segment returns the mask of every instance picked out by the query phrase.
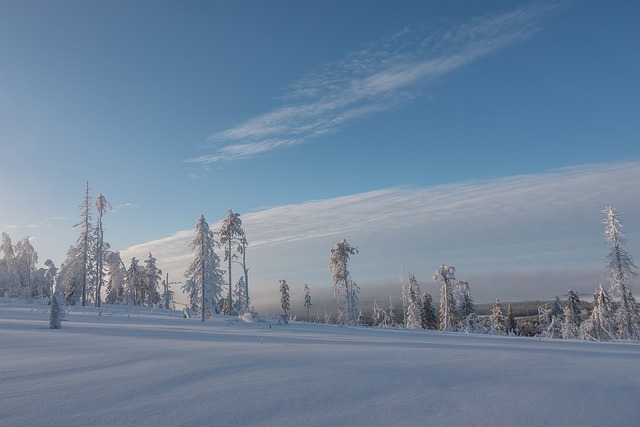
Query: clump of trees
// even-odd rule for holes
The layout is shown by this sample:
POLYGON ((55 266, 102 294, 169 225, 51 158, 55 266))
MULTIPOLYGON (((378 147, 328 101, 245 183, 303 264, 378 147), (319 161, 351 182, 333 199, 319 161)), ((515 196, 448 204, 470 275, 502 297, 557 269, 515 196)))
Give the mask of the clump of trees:
POLYGON ((220 243, 224 248, 224 260, 227 261, 228 287, 228 291, 225 313, 232 314, 243 314, 250 311, 248 268, 246 262, 246 250, 248 243, 242 225, 242 221, 239 213, 235 213, 229 208, 227 217, 223 221, 219 231, 220 239, 220 243), (241 266, 243 274, 235 285, 235 293, 232 289, 232 262, 236 262, 241 266), (233 297, 235 294, 235 301, 233 297))
POLYGON ((79 228, 80 232, 75 244, 70 246, 65 259, 58 270, 51 260, 47 259, 42 268, 36 268, 38 255, 27 237, 14 246, 8 233, 2 232, 2 258, 0 262, 0 296, 25 299, 46 298, 53 305, 53 295, 57 294, 59 299, 58 304, 73 305, 93 304, 98 308, 103 301, 112 304, 124 304, 155 307, 162 303, 167 309, 174 305, 173 294, 167 287, 161 295, 159 289, 162 271, 158 267, 155 259, 150 252, 143 265, 134 257, 127 269, 118 252, 112 251, 104 236, 103 218, 112 207, 103 194, 99 194, 93 204, 90 189, 87 181, 84 200, 80 206, 81 220, 74 226, 79 228), (97 212, 97 220, 93 222, 92 207, 97 212))
MULTIPOLYGON (((101 306, 103 292, 105 296, 104 301, 111 304, 122 304, 153 307, 160 305, 162 298, 159 288, 161 280, 162 271, 158 268, 156 258, 150 253, 142 266, 137 258, 133 257, 128 268, 117 251, 113 251, 104 238, 103 218, 112 207, 104 195, 99 194, 93 204, 98 217, 94 225, 90 189, 87 181, 84 200, 80 206, 81 220, 76 226, 81 230, 77 239, 67 252, 67 256, 57 273, 56 282, 65 305, 82 305, 93 304, 97 307, 101 306)), ((173 305, 173 293, 167 295, 165 290, 165 306, 173 305)))
POLYGON ((47 258, 42 268, 37 268, 38 255, 35 249, 31 244, 29 237, 24 238, 14 245, 10 237, 6 232, 2 232, 0 249, 3 255, 0 261, 0 297, 25 299, 29 300, 43 298, 47 299, 52 296, 55 286, 55 281, 58 271, 53 262, 47 258))
MULTIPOLYGON (((472 333, 485 333, 532 336, 537 335, 553 338, 595 340, 640 340, 640 306, 632 295, 630 281, 636 275, 637 268, 626 248, 626 239, 618 213, 611 207, 606 207, 603 211, 605 215, 605 235, 611 248, 608 256, 607 273, 609 285, 608 291, 601 284, 595 291, 592 305, 582 302, 574 290, 569 289, 563 302, 557 295, 551 303, 540 305, 534 302, 508 304, 505 310, 499 298, 486 315, 478 316, 468 282, 456 279, 456 268, 444 263, 434 271, 433 280, 440 291, 439 310, 435 309, 433 295, 422 291, 415 275, 409 273, 408 281, 401 275, 402 297, 402 309, 400 317, 396 317, 396 310, 390 297, 388 309, 382 306, 374 299, 370 320, 366 322, 362 311, 358 307, 359 286, 352 280, 348 265, 349 257, 358 253, 358 249, 352 246, 344 239, 336 244, 330 252, 329 267, 332 277, 334 295, 338 303, 337 323, 345 325, 367 324, 379 327, 403 327, 417 329, 434 329, 472 333), (534 312, 529 314, 532 303, 534 312)), ((311 321, 309 287, 305 285, 305 307, 307 311, 307 320, 311 321)), ((331 314, 325 311, 324 322, 331 322, 331 314)), ((316 321, 321 321, 318 313, 316 321)))
POLYGON ((590 315, 580 327, 579 334, 582 339, 588 340, 607 341, 615 339, 624 340, 640 340, 640 306, 632 295, 630 284, 630 278, 637 276, 637 267, 626 248, 626 238, 621 220, 615 209, 607 206, 603 211, 605 215, 605 236, 610 246, 610 251, 608 255, 607 278, 610 286, 608 293, 600 284, 594 294, 593 308, 590 315), (613 297, 617 299, 614 303, 613 297))
MULTIPOLYGON (((102 303, 135 305, 171 309, 175 307, 174 293, 169 286, 181 282, 169 282, 169 276, 164 280, 156 259, 150 252, 143 262, 134 256, 127 266, 117 251, 113 251, 105 239, 103 220, 111 206, 104 195, 99 194, 93 202, 89 185, 87 181, 83 201, 79 207, 81 220, 75 225, 80 231, 74 244, 70 246, 65 259, 58 270, 51 260, 46 260, 43 267, 37 270, 38 255, 27 237, 14 246, 8 234, 2 231, 2 257, 0 261, 0 297, 31 299, 44 297, 51 301, 55 291, 59 294, 59 303, 71 306, 93 304, 98 308, 102 303)), ((185 273, 186 280, 181 288, 189 297, 189 308, 198 311, 203 319, 215 313, 237 314, 254 313, 250 304, 246 252, 248 244, 239 214, 229 210, 219 231, 220 241, 215 241, 213 232, 202 215, 196 227, 195 237, 191 242, 191 248, 195 253, 194 260, 185 273), (240 265, 242 274, 233 288, 231 275, 233 262, 240 265), (227 272, 220 268, 220 259, 216 253, 217 248, 224 248, 224 259, 228 264, 227 272), (221 298, 222 290, 225 285, 228 291, 226 299, 221 298), (224 281, 224 273, 228 273, 228 283, 224 281)))
POLYGON ((246 262, 246 250, 248 243, 243 229, 239 214, 229 210, 228 215, 223 222, 219 232, 220 241, 216 241, 213 233, 202 214, 196 227, 195 236, 189 245, 195 254, 190 266, 184 274, 186 280, 182 287, 183 292, 187 294, 189 301, 189 309, 198 313, 202 321, 216 313, 220 313, 232 315, 255 314, 250 304, 248 282, 248 270, 246 262), (237 282, 234 289, 231 285, 232 281, 231 268, 234 261, 242 267, 243 274, 237 282), (217 248, 224 248, 224 259, 227 263, 228 270, 221 269, 220 258, 216 252, 217 248), (227 291, 227 298, 222 297, 223 289, 226 285, 227 291), (224 274, 227 273, 228 280, 225 284, 224 274))
POLYGON ((600 283, 593 294, 592 309, 587 314, 583 311, 580 300, 574 291, 569 290, 564 308, 557 297, 551 307, 540 307, 540 319, 543 335, 553 338, 576 338, 593 341, 632 340, 640 340, 640 306, 636 301, 631 292, 630 280, 637 275, 637 267, 626 248, 626 240, 621 219, 614 208, 608 206, 602 211, 605 215, 605 236, 610 246, 607 268, 608 292, 600 283))
POLYGON ((402 314, 400 319, 396 319, 394 304, 390 299, 389 307, 385 310, 374 299, 371 325, 378 327, 403 327, 413 329, 438 329, 446 331, 477 332, 481 329, 475 310, 475 306, 471 297, 469 283, 455 279, 455 268, 444 263, 434 272, 434 283, 440 287, 445 302, 441 297, 440 311, 436 311, 432 295, 428 292, 422 292, 415 274, 409 273, 408 282, 404 277, 404 271, 401 275, 402 299, 402 314))
MULTIPOLYGON (((603 341, 640 339, 640 306, 632 295, 630 280, 637 275, 637 268, 626 248, 626 239, 618 213, 611 206, 602 210, 605 215, 605 235, 610 246, 607 268, 608 291, 600 284, 596 289, 592 304, 582 303, 576 291, 569 289, 563 302, 557 295, 552 302, 538 307, 537 316, 517 318, 510 303, 505 308, 498 299, 487 316, 478 316, 468 282, 459 280, 455 277, 456 269, 444 263, 434 271, 433 279, 440 292, 439 310, 435 310, 433 298, 428 292, 421 292, 416 276, 410 273, 408 280, 401 274, 402 298, 402 319, 396 319, 392 300, 387 309, 381 307, 377 300, 373 300, 373 308, 369 324, 379 327, 402 327, 420 329, 437 329, 448 331, 518 335, 539 335, 552 338, 575 339, 603 341)), ((329 265, 334 285, 334 295, 339 299, 338 324, 364 324, 363 315, 357 308, 357 297, 359 289, 351 279, 347 264, 350 255, 356 254, 357 250, 344 240, 332 249, 329 265)), ((325 321, 330 317, 325 314, 325 321)))

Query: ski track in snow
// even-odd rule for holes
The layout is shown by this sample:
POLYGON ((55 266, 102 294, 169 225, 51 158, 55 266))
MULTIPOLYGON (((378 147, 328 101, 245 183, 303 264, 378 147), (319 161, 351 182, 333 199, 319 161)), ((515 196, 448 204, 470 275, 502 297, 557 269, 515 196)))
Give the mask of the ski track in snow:
POLYGON ((427 331, 336 326, 295 322, 283 326, 266 318, 252 324, 221 316, 205 321, 181 318, 181 313, 114 306, 72 308, 61 330, 49 330, 48 306, 0 302, 0 426, 211 426, 397 426, 536 426, 540 425, 619 426, 640 425, 640 345, 633 343, 591 343, 576 341, 459 334, 427 331))

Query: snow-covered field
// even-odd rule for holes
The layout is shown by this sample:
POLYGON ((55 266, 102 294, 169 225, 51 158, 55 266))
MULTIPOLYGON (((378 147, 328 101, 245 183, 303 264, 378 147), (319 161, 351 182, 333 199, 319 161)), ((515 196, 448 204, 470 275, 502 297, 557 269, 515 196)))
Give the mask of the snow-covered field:
POLYGON ((60 330, 49 330, 48 306, 0 303, 0 426, 341 426, 640 426, 640 345, 624 343, 604 343, 470 335, 400 329, 351 328, 295 322, 283 327, 266 318, 250 324, 221 316, 204 322, 159 312, 128 311, 120 307, 106 306, 101 309, 74 307, 60 330))

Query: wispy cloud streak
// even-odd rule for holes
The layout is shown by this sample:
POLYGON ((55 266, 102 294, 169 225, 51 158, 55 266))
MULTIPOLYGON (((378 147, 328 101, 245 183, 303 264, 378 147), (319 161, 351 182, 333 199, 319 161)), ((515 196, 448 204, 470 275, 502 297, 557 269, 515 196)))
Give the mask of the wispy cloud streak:
POLYGON ((61 215, 56 215, 50 217, 39 220, 35 222, 20 225, 18 224, 14 224, 0 227, 0 229, 18 229, 22 228, 33 229, 37 229, 47 227, 51 227, 57 222, 63 221, 67 221, 68 217, 61 215))
POLYGON ((294 84, 283 98, 283 105, 231 128, 212 134, 209 139, 215 149, 214 153, 187 160, 192 163, 208 164, 223 161, 233 161, 296 144, 337 131, 352 122, 380 112, 400 107, 420 95, 420 91, 432 80, 457 70, 493 53, 530 39, 542 26, 544 18, 558 7, 550 5, 532 5, 499 15, 474 19, 467 23, 454 25, 430 32, 413 28, 405 28, 372 44, 366 48, 346 55, 342 60, 304 78, 294 84))

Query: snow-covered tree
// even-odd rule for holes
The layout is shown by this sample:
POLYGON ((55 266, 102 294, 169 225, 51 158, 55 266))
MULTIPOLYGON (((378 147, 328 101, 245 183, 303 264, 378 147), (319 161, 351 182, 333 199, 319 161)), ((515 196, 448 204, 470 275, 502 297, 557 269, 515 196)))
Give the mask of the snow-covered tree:
POLYGON ((310 290, 308 284, 304 284, 304 305, 307 311, 307 321, 310 321, 310 309, 312 305, 311 298, 310 290))
POLYGON ((162 271, 156 266, 156 260, 149 251, 149 256, 145 261, 143 287, 142 286, 143 291, 141 297, 141 305, 152 307, 156 306, 160 303, 161 297, 158 289, 162 279, 162 271))
POLYGON ((580 329, 581 319, 580 317, 581 313, 581 303, 578 295, 574 290, 569 290, 567 296, 567 305, 563 309, 563 316, 561 328, 561 334, 563 339, 573 339, 578 338, 580 329))
MULTIPOLYGON (((85 307, 87 300, 89 279, 90 263, 90 255, 92 247, 95 247, 91 236, 92 234, 91 215, 90 204, 91 200, 89 192, 90 188, 87 180, 84 202, 80 207, 81 209, 81 222, 73 226, 75 227, 82 226, 80 235, 75 244, 81 248, 82 260, 80 265, 74 265, 74 270, 79 268, 81 271, 74 273, 77 274, 81 274, 81 305, 85 307)), ((69 302, 66 297, 64 298, 69 302)))
POLYGON ((497 299, 495 304, 491 311, 492 333, 499 334, 505 334, 507 331, 507 327, 504 315, 503 316, 502 306, 499 299, 497 299))
POLYGON ((81 215, 81 221, 73 227, 80 227, 81 231, 74 245, 69 248, 66 259, 61 265, 58 274, 58 283, 62 297, 67 305, 75 305, 79 302, 84 306, 92 297, 94 271, 93 254, 95 249, 95 245, 93 228, 91 224, 91 216, 89 186, 87 181, 85 196, 83 203, 80 205, 81 215))
POLYGON ((372 322, 374 327, 381 327, 386 326, 386 320, 387 316, 384 310, 382 310, 379 306, 376 299, 375 301, 374 299, 373 305, 372 322))
POLYGON ((177 282, 169 282, 169 277, 167 272, 166 279, 162 281, 163 287, 163 292, 161 297, 162 299, 161 304, 163 308, 168 309, 175 309, 174 292, 170 289, 170 285, 177 282))
POLYGON ((619 303, 613 318, 618 337, 623 340, 640 338, 639 309, 632 295, 629 280, 637 275, 635 265, 631 256, 626 249, 626 237, 622 230, 622 223, 617 212, 611 207, 607 207, 602 211, 606 214, 605 225, 605 235, 611 247, 608 257, 609 261, 607 267, 611 295, 618 299, 619 303))
POLYGON ((509 302, 507 309, 506 323, 507 331, 508 334, 516 334, 517 332, 517 325, 513 311, 510 303, 509 302))
POLYGON ((50 329, 59 329, 62 327, 61 322, 64 311, 64 304, 58 292, 55 292, 52 296, 50 302, 50 329))
MULTIPOLYGON (((630 318, 628 321, 632 324, 633 330, 633 335, 627 336, 627 339, 631 339, 640 340, 640 303, 637 302, 631 293, 630 290, 627 296, 627 300, 629 305, 629 312, 630 318)), ((618 320, 618 316, 613 316, 617 324, 623 323, 627 321, 626 319, 627 313, 624 312, 620 314, 621 320, 618 320)))
POLYGON ((3 253, 3 257, 0 261, 0 296, 9 297, 27 297, 26 293, 21 284, 20 276, 18 273, 18 266, 15 255, 14 248, 11 239, 7 233, 2 232, 2 244, 1 249, 3 253))
POLYGON ((346 297, 347 301, 346 308, 344 315, 339 321, 340 324, 348 325, 349 324, 357 323, 357 319, 359 316, 360 311, 358 307, 358 304, 360 289, 359 285, 355 281, 350 281, 350 285, 346 297))
POLYGON ((106 302, 112 304, 125 304, 125 293, 127 285, 127 270, 120 256, 119 252, 108 251, 105 255, 105 265, 107 281, 106 296, 106 302))
POLYGON ((17 272, 14 249, 11 239, 6 232, 2 232, 2 242, 1 249, 4 257, 0 260, 0 296, 4 296, 9 297, 14 296, 18 296, 20 292, 20 279, 17 272))
POLYGON ((15 256, 13 252, 13 244, 8 234, 3 231, 2 234, 2 244, 0 245, 0 249, 2 252, 2 259, 0 259, 0 296, 8 296, 9 290, 16 286, 19 281, 18 276, 15 272, 14 261, 15 256))
POLYGON ((223 221, 219 232, 221 245, 223 245, 225 249, 225 256, 224 260, 228 263, 227 267, 229 291, 227 304, 229 308, 233 306, 232 293, 232 261, 235 256, 233 252, 234 244, 244 239, 244 231, 242 228, 242 222, 240 218, 240 214, 234 212, 229 208, 227 217, 223 221))
POLYGON ((7 233, 3 231, 0 235, 1 242, 0 245, 0 250, 3 256, 1 262, 2 260, 1 268, 7 268, 9 261, 15 257, 12 241, 10 237, 7 233))
POLYGON ((287 313, 290 309, 290 302, 289 287, 285 279, 281 279, 279 282, 280 302, 283 310, 285 316, 287 313))
POLYGON ((15 257, 15 255, 13 246, 12 241, 10 237, 7 233, 3 231, 1 237, 2 235, 2 240, 1 249, 3 253, 3 259, 7 266, 15 257))
POLYGON ((332 274, 332 278, 334 285, 334 296, 339 300, 339 311, 338 322, 342 324, 354 324, 358 315, 358 307, 357 307, 359 288, 357 284, 351 280, 350 273, 348 269, 348 262, 350 255, 357 254, 358 250, 350 245, 344 238, 343 241, 335 244, 335 248, 331 249, 331 253, 328 267, 332 274))
POLYGON ((202 214, 197 225, 194 239, 191 241, 190 246, 195 253, 195 257, 190 266, 184 273, 186 280, 182 287, 183 291, 189 296, 190 302, 190 307, 195 310, 199 309, 202 321, 213 314, 218 306, 223 282, 223 271, 219 269, 220 264, 220 260, 218 256, 215 252, 215 248, 219 245, 214 239, 213 233, 210 229, 203 215, 202 214))
POLYGON ((20 279, 20 283, 21 289, 20 296, 28 298, 38 296, 37 292, 34 288, 33 283, 33 275, 36 270, 36 266, 38 259, 38 255, 30 241, 28 236, 18 242, 15 246, 15 260, 17 269, 17 273, 20 279))
POLYGON ((434 330, 438 328, 438 324, 439 320, 433 305, 433 299, 430 293, 425 292, 423 296, 421 307, 422 311, 421 315, 422 325, 422 329, 430 329, 434 330))
MULTIPOLYGON (((47 259, 44 264, 44 266, 37 269, 30 274, 30 288, 18 286, 18 292, 22 297, 41 298, 51 298, 53 286, 57 273, 57 269, 51 260, 47 259), (28 293, 26 291, 30 289, 28 293)), ((0 271, 0 277, 2 275, 0 271)))
POLYGON ((246 304, 246 297, 245 295, 246 289, 243 276, 241 276, 236 283, 234 290, 234 311, 239 314, 243 314, 247 312, 249 308, 246 304))
POLYGON ((49 259, 47 259, 44 264, 44 277, 47 284, 47 288, 46 295, 48 296, 52 296, 55 288, 55 284, 57 276, 58 270, 53 262, 49 259))
POLYGON ((103 216, 106 214, 107 210, 111 210, 111 205, 101 193, 95 200, 95 207, 98 213, 97 224, 95 230, 95 240, 96 244, 95 249, 95 273, 96 279, 94 303, 96 307, 101 307, 101 293, 104 280, 104 254, 108 248, 105 246, 104 237, 104 231, 102 221, 103 216))
POLYGON ((567 295, 567 306, 570 310, 571 314, 573 323, 575 323, 579 325, 581 321, 580 317, 582 312, 581 307, 581 303, 578 293, 570 289, 569 288, 567 295))
POLYGON ((436 285, 440 287, 441 292, 440 311, 440 319, 439 326, 441 330, 449 330, 453 328, 452 317, 455 312, 455 300, 453 296, 453 289, 456 283, 455 274, 455 267, 443 264, 434 272, 433 278, 436 285))
POLYGON ((475 331, 477 322, 477 317, 474 303, 470 293, 470 287, 468 282, 459 280, 456 280, 453 287, 454 308, 452 317, 453 323, 455 329, 469 333, 475 331))
POLYGON ((588 319, 583 322, 580 327, 580 339, 592 341, 610 341, 616 339, 616 333, 612 318, 611 301, 608 294, 600 284, 594 294, 593 308, 588 319))
POLYGON ((125 294, 125 299, 127 304, 136 306, 141 305, 144 295, 143 290, 144 272, 142 267, 140 266, 139 261, 136 257, 132 257, 127 273, 128 282, 125 294))
POLYGON ((395 313, 395 308, 392 297, 390 291, 389 300, 389 304, 388 308, 386 312, 387 316, 387 319, 386 326, 394 327, 397 326, 397 321, 395 313))
POLYGON ((561 325, 560 329, 561 333, 561 337, 564 339, 573 339, 578 338, 580 329, 578 324, 572 322, 572 314, 571 310, 567 305, 563 309, 563 316, 561 325))
POLYGON ((241 265, 243 272, 242 285, 243 287, 242 292, 244 299, 242 306, 245 307, 245 312, 251 309, 250 299, 249 294, 249 284, 248 269, 246 261, 246 251, 248 244, 246 237, 243 230, 242 238, 241 236, 238 240, 238 243, 236 247, 238 252, 241 256, 241 260, 237 262, 241 265))
POLYGON ((221 313, 225 315, 229 315, 230 313, 230 309, 228 303, 228 298, 224 298, 220 297, 218 301, 218 307, 216 312, 221 313))
POLYGON ((552 306, 539 307, 539 314, 540 324, 543 331, 544 335, 550 338, 559 338, 562 336, 563 310, 558 296, 555 296, 555 298, 551 305, 552 306))
POLYGON ((82 251, 80 247, 73 245, 68 250, 66 259, 61 265, 58 274, 57 283, 62 297, 66 305, 74 306, 81 300, 84 276, 82 251))
POLYGON ((405 311, 405 328, 422 329, 422 318, 421 301, 422 297, 418 282, 413 273, 409 273, 409 285, 405 293, 406 304, 405 311))
POLYGON ((331 315, 333 314, 325 310, 323 317, 323 323, 326 324, 331 324, 331 315))
POLYGON ((50 298, 52 294, 52 289, 53 279, 50 275, 49 267, 46 264, 48 262, 50 267, 53 267, 53 270, 56 271, 55 267, 50 259, 45 262, 45 266, 39 268, 34 272, 32 273, 31 286, 31 296, 35 298, 50 298))
POLYGON ((404 273, 404 268, 402 265, 401 268, 400 280, 401 288, 401 294, 402 310, 403 320, 402 324, 404 327, 406 317, 407 301, 407 295, 408 291, 404 273))

